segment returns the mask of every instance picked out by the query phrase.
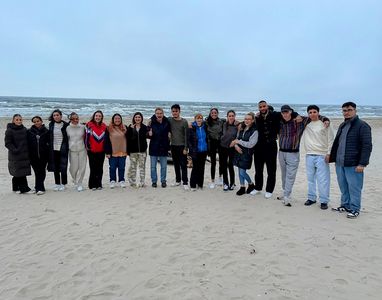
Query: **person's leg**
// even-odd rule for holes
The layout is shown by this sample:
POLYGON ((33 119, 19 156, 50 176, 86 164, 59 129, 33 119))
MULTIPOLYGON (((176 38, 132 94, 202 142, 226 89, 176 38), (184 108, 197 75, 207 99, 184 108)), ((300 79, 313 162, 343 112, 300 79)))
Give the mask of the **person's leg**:
POLYGON ((308 192, 307 199, 312 201, 316 201, 317 197, 316 188, 316 158, 319 156, 313 155, 306 155, 306 172, 308 184, 308 192))
POLYGON ((96 177, 96 182, 97 188, 102 188, 103 167, 104 163, 105 155, 105 153, 97 153, 96 156, 96 170, 97 168, 96 177))
POLYGON ((179 151, 180 153, 180 160, 181 176, 182 184, 184 185, 188 185, 188 175, 187 158, 187 154, 183 154, 183 150, 184 148, 183 146, 179 146, 181 147, 179 151))
MULTIPOLYGON (((136 153, 130 153, 130 164, 128 172, 128 178, 130 185, 135 186, 136 184, 136 179, 138 160, 138 154, 136 153)), ((157 181, 156 166, 156 160, 153 162, 151 162, 151 172, 154 172, 154 176, 152 173, 152 181, 153 183, 157 181), (154 170, 152 169, 153 165, 154 162, 154 170), (155 181, 153 181, 153 176, 155 179, 155 181)), ((155 156, 151 156, 156 159, 158 158, 155 156)))
POLYGON ((282 188, 285 192, 286 173, 286 154, 288 153, 280 151, 279 154, 279 161, 281 173, 282 184, 282 188))
POLYGON ((46 162, 41 160, 40 161, 33 163, 32 166, 33 169, 35 174, 35 188, 36 192, 39 191, 45 191, 44 183, 46 175, 46 162))
POLYGON ((228 154, 229 152, 228 167, 230 178, 230 186, 236 185, 235 184, 235 173, 233 164, 235 152, 236 151, 232 148, 230 148, 228 154))
POLYGON ((61 175, 60 170, 61 170, 60 166, 61 162, 61 158, 60 151, 53 151, 54 165, 54 177, 56 186, 61 184, 61 175))
POLYGON ((192 188, 196 188, 198 176, 198 164, 197 157, 192 157, 193 166, 191 171, 190 182, 190 187, 192 188))
POLYGON ((126 160, 126 156, 122 156, 124 157, 118 157, 118 182, 125 182, 125 172, 126 160))
POLYGON ((23 177, 18 177, 18 181, 20 190, 20 193, 25 193, 30 191, 31 190, 28 185, 27 178, 26 176, 21 176, 23 177))
POLYGON ((61 179, 61 183, 62 185, 66 185, 68 183, 67 178, 67 172, 68 158, 67 153, 65 157, 60 151, 60 167, 61 179))
POLYGON ((263 186, 263 176, 265 160, 264 157, 267 154, 263 153, 261 146, 263 145, 258 145, 260 146, 255 147, 254 157, 255 173, 255 190, 260 191, 262 190, 263 186))
POLYGON ((243 188, 245 185, 245 176, 246 170, 238 167, 239 179, 240 184, 243 188))
POLYGON ((215 179, 216 165, 216 156, 218 148, 219 141, 211 139, 209 141, 209 152, 211 167, 210 171, 211 175, 211 180, 213 183, 215 179))
MULTIPOLYGON (((116 157, 110 156, 109 159, 109 172, 110 182, 116 182, 117 180, 116 172, 117 168, 117 162, 118 158, 116 157)), ((99 164, 97 164, 98 168, 99 170, 99 164)))
POLYGON ((140 184, 143 186, 145 184, 145 180, 146 162, 146 153, 138 153, 138 164, 140 179, 140 184))
POLYGON ((268 150, 265 156, 265 162, 267 170, 266 192, 271 193, 273 193, 275 187, 276 181, 277 160, 277 144, 276 142, 272 142, 269 146, 268 150))
POLYGON ((179 152, 179 146, 171 146, 171 150, 173 163, 175 174, 177 184, 181 182, 181 173, 180 168, 181 170, 181 165, 180 159, 181 161, 181 155, 179 152))
POLYGON ((12 191, 16 192, 19 191, 20 191, 18 180, 18 178, 14 176, 12 178, 12 191))
POLYGON ((345 168, 340 166, 336 165, 336 170, 337 180, 341 193, 341 206, 350 211, 351 210, 350 201, 349 185, 346 176, 345 172, 345 168))
POLYGON ((69 151, 69 172, 73 180, 73 182, 76 186, 77 184, 77 177, 80 160, 79 162, 79 152, 77 152, 69 151))
POLYGON ((199 168, 198 186, 201 187, 203 187, 204 182, 205 166, 207 154, 206 152, 202 152, 204 153, 200 153, 199 156, 198 161, 199 165, 198 170, 199 168))
POLYGON ((287 153, 286 170, 286 176, 285 185, 284 196, 289 198, 291 195, 296 177, 297 172, 299 163, 299 153, 293 152, 295 153, 287 153))
POLYGON ((325 162, 325 156, 323 155, 321 156, 317 156, 316 173, 316 179, 318 188, 320 203, 326 203, 326 205, 329 201, 330 189, 330 171, 329 164, 325 162))
POLYGON ((82 184, 85 174, 86 170, 87 160, 86 151, 80 151, 79 153, 78 151, 78 156, 79 164, 77 176, 77 184, 82 186, 82 184))
POLYGON ((219 163, 221 167, 223 179, 223 185, 225 185, 229 186, 228 175, 228 149, 226 148, 221 147, 220 149, 219 158, 219 163))
POLYGON ((362 172, 360 173, 355 171, 355 166, 351 167, 345 167, 345 175, 348 183, 350 200, 350 209, 351 211, 360 212, 361 206, 361 196, 363 185, 364 177, 364 173, 362 172))
POLYGON ((89 171, 90 169, 88 184, 89 189, 91 189, 96 188, 95 167, 96 169, 95 157, 94 153, 90 152, 92 151, 87 151, 89 162, 89 171))
MULTIPOLYGON (((150 156, 150 170, 151 182, 156 184, 157 182, 157 168, 158 156, 150 156)), ((132 162, 131 161, 131 156, 130 159, 130 167, 132 162)), ((131 178, 129 174, 129 181, 130 179, 131 178)))
POLYGON ((160 167, 161 179, 161 183, 166 183, 167 171, 167 156, 161 156, 159 157, 160 163, 160 167))

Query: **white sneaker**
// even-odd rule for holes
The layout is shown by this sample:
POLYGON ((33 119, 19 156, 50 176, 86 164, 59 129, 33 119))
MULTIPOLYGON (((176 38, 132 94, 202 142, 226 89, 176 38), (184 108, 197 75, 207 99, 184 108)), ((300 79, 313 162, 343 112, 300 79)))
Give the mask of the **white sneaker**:
POLYGON ((225 184, 224 183, 223 189, 224 191, 228 191, 229 190, 229 186, 225 184))
POLYGON ((61 185, 56 184, 53 189, 55 191, 59 191, 59 190, 61 186, 61 185))
POLYGON ((217 184, 219 186, 223 186, 223 178, 221 177, 219 177, 217 184))
POLYGON ((181 184, 181 182, 175 182, 170 185, 173 187, 180 186, 181 184))
POLYGON ((83 186, 82 185, 78 185, 77 188, 78 193, 79 192, 83 191, 83 186))
POLYGON ((36 193, 35 190, 32 189, 27 192, 25 193, 28 194, 35 194, 36 193))
POLYGON ((19 191, 14 191, 15 194, 20 194, 22 193, 18 190, 19 191))
POLYGON ((251 190, 250 195, 255 195, 261 193, 261 191, 260 190, 256 190, 256 189, 252 191, 251 190))
POLYGON ((186 191, 190 190, 189 186, 187 185, 183 185, 184 190, 186 191))
POLYGON ((121 188, 126 188, 126 184, 125 181, 122 181, 119 183, 121 188))
POLYGON ((191 188, 192 193, 193 192, 197 191, 197 189, 195 188, 191 188))
POLYGON ((271 198, 273 194, 268 192, 267 191, 264 195, 265 198, 267 199, 271 198))
POLYGON ((214 189, 215 187, 215 183, 213 182, 212 181, 209 185, 210 190, 211 189, 214 189))
POLYGON ((36 195, 42 195, 46 193, 43 191, 38 191, 37 190, 36 195))
POLYGON ((60 185, 58 191, 64 191, 65 189, 65 185, 60 185))
POLYGON ((110 188, 113 189, 115 188, 115 184, 116 182, 115 181, 111 181, 110 184, 110 188))
POLYGON ((290 206, 291 205, 290 202, 291 204, 291 199, 288 197, 283 197, 282 203, 286 206, 290 206))

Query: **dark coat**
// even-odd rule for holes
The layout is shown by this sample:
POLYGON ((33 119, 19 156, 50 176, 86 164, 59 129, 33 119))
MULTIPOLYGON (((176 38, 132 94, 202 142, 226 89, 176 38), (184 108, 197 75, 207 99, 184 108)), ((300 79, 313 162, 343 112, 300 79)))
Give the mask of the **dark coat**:
POLYGON ((32 165, 42 164, 45 166, 48 161, 50 148, 50 139, 49 130, 43 125, 39 129, 33 125, 27 132, 29 152, 30 159, 32 165))
MULTIPOLYGON (((197 126, 193 125, 188 130, 188 146, 189 154, 192 158, 196 158, 198 152, 198 139, 196 129, 197 131, 197 126)), ((203 129, 205 130, 206 134, 206 140, 205 142, 207 146, 208 144, 207 127, 205 123, 204 124, 203 129)))
MULTIPOLYGON (((254 147, 252 148, 248 148, 244 147, 239 144, 238 145, 241 149, 243 153, 240 154, 240 153, 235 150, 235 154, 233 162, 234 165, 242 169, 246 169, 246 170, 251 168, 253 152, 254 152, 254 147)), ((239 140, 248 141, 253 133, 256 131, 256 126, 254 125, 249 129, 245 131, 244 132, 245 125, 242 125, 242 129, 239 131, 237 139, 239 140)))
POLYGON ((151 128, 153 134, 150 138, 149 151, 149 155, 154 156, 168 156, 168 152, 170 148, 170 141, 168 135, 171 129, 170 124, 167 118, 163 117, 162 123, 157 122, 155 114, 151 118, 151 123, 148 129, 150 131, 151 128))
POLYGON ((68 165, 68 157, 69 147, 68 138, 66 130, 66 127, 70 124, 62 120, 63 124, 64 122, 62 129, 61 127, 62 136, 63 134, 63 139, 60 150, 61 156, 60 166, 60 170, 55 170, 54 157, 54 138, 53 134, 54 128, 54 121, 52 121, 49 125, 49 138, 50 142, 49 147, 49 152, 48 171, 52 172, 57 171, 62 171, 67 169, 68 165))
POLYGON ((128 139, 127 141, 127 145, 128 153, 139 153, 146 152, 148 146, 147 142, 147 138, 148 128, 146 125, 142 124, 141 125, 139 132, 131 125, 128 127, 127 134, 128 139))
POLYGON ((6 130, 5 135, 4 142, 5 140, 5 146, 8 150, 8 169, 11 176, 18 177, 22 177, 26 176, 31 175, 31 169, 28 148, 27 133, 27 129, 22 125, 16 125, 13 123, 9 123, 6 130))
MULTIPOLYGON (((367 166, 369 163, 369 159, 371 154, 372 148, 372 142, 371 129, 369 125, 364 121, 355 116, 350 122, 351 122, 349 130, 346 139, 344 166, 346 167, 362 165, 363 166, 367 166)), ((339 139, 343 128, 345 125, 344 121, 339 127, 331 150, 330 157, 330 162, 335 162, 336 160, 339 143, 339 139)))

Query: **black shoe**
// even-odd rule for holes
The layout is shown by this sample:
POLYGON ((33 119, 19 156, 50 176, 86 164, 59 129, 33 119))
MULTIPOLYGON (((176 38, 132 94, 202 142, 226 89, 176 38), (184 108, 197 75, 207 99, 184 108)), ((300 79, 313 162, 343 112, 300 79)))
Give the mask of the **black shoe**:
POLYGON ((249 184, 247 189, 246 192, 248 194, 249 194, 255 189, 255 185, 252 183, 250 184, 249 184))
POLYGON ((157 183, 152 183, 152 187, 155 188, 157 188, 157 183))
POLYGON ((161 184, 162 188, 166 188, 167 186, 166 182, 162 182, 161 184))
POLYGON ((321 203, 320 207, 323 211, 324 210, 328 209, 328 207, 327 203, 321 203))
POLYGON ((304 204, 305 206, 309 206, 316 203, 316 201, 310 200, 308 199, 304 204))
POLYGON ((236 193, 236 195, 240 196, 245 194, 246 190, 245 187, 240 187, 240 188, 236 193))
POLYGON ((236 185, 235 184, 231 184, 228 189, 232 191, 232 189, 233 191, 236 185))
POLYGON ((286 207, 292 207, 291 203, 286 203, 288 204, 285 204, 286 207))

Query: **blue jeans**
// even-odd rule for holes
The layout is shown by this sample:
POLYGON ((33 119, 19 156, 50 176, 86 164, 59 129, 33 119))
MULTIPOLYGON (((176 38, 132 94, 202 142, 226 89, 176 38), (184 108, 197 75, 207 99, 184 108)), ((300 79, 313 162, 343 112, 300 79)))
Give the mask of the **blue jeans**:
POLYGON ((151 178, 152 183, 157 183, 157 163, 159 159, 160 167, 160 177, 161 183, 165 183, 166 182, 167 166, 167 156, 150 156, 151 178))
POLYGON ((250 177, 247 173, 246 171, 247 171, 246 169, 238 168, 239 173, 239 177, 240 185, 244 186, 245 184, 245 179, 250 185, 252 182, 252 181, 250 177))
POLYGON ((359 212, 361 207, 361 195, 363 184, 364 173, 359 173, 355 171, 356 166, 348 167, 342 167, 336 165, 336 169, 337 179, 341 193, 341 206, 342 206, 349 210, 359 212))
POLYGON ((329 203, 330 185, 330 169, 328 163, 325 162, 325 155, 311 155, 307 154, 306 157, 306 169, 308 184, 308 199, 313 201, 317 201, 317 196, 316 189, 318 186, 319 198, 321 203, 329 203))
POLYGON ((109 159, 109 169, 110 181, 117 181, 116 178, 116 172, 118 168, 118 176, 119 182, 124 181, 125 181, 125 174, 124 176, 125 170, 126 160, 126 156, 122 157, 115 157, 111 156, 109 159))

